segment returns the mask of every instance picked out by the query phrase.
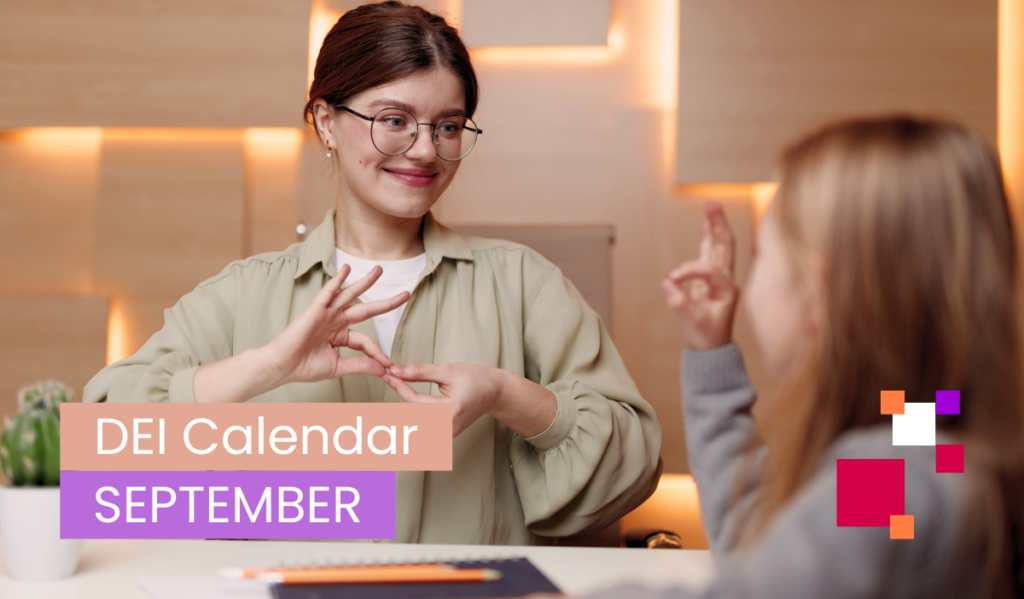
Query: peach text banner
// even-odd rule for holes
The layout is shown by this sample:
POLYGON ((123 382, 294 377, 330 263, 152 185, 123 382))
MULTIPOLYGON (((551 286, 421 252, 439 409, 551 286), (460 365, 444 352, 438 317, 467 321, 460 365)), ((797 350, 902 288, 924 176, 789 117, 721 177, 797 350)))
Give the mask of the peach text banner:
POLYGON ((290 470, 313 471, 443 471, 452 469, 452 404, 354 403, 155 404, 74 404, 61 405, 61 469, 84 471, 290 470))

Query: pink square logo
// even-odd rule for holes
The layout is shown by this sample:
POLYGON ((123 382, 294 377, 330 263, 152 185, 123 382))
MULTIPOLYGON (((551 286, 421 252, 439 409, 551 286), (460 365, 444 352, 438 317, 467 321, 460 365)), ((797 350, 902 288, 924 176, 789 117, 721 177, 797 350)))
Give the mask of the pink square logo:
POLYGON ((890 527, 890 515, 904 515, 904 461, 900 459, 837 459, 837 525, 841 527, 890 527))
POLYGON ((964 473, 964 446, 961 444, 951 444, 949 445, 936 445, 936 473, 964 473))

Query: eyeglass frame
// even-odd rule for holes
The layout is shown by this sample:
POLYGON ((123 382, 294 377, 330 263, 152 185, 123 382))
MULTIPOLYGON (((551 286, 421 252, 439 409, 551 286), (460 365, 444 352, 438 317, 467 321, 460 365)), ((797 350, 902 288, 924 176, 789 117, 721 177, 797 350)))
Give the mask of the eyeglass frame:
MULTIPOLYGON (((479 128, 469 127, 464 127, 476 133, 473 145, 464 155, 456 159, 448 159, 440 155, 437 150, 438 142, 438 137, 436 133, 436 129, 439 124, 448 119, 457 118, 464 118, 475 124, 470 117, 463 115, 452 115, 440 118, 436 123, 421 123, 416 120, 416 136, 414 136, 408 148, 396 154, 389 154, 382 151, 377 145, 372 136, 372 127, 371 130, 371 141, 376 149, 382 154, 386 156, 397 156, 405 153, 412 148, 418 138, 419 127, 425 125, 432 127, 431 135, 435 148, 435 154, 441 159, 447 162, 458 162, 465 158, 475 148, 476 138, 483 134, 483 130, 479 128)), ((336 108, 343 110, 353 115, 370 122, 371 126, 376 121, 378 116, 382 113, 389 110, 400 110, 412 116, 415 121, 415 116, 407 110, 396 107, 386 107, 381 109, 372 117, 364 115, 346 106, 337 106, 336 108)))

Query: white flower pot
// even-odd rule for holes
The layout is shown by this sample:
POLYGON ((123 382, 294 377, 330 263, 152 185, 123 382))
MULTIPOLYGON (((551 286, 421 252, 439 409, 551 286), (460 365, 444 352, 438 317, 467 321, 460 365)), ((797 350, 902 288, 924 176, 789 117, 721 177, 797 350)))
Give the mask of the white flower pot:
POLYGON ((59 487, 26 487, 0 486, 0 540, 7 569, 13 579, 29 581, 57 580, 72 576, 77 566, 81 545, 81 539, 60 539, 60 520, 59 487))

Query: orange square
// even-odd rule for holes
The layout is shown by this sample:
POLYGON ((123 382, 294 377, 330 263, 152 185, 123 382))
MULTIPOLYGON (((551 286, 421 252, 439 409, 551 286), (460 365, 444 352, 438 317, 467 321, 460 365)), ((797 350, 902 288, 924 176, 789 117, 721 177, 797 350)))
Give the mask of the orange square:
POLYGON ((890 515, 890 539, 914 539, 914 515, 890 515))
POLYGON ((904 406, 905 398, 904 391, 881 391, 881 414, 886 415, 900 415, 904 414, 904 406))

